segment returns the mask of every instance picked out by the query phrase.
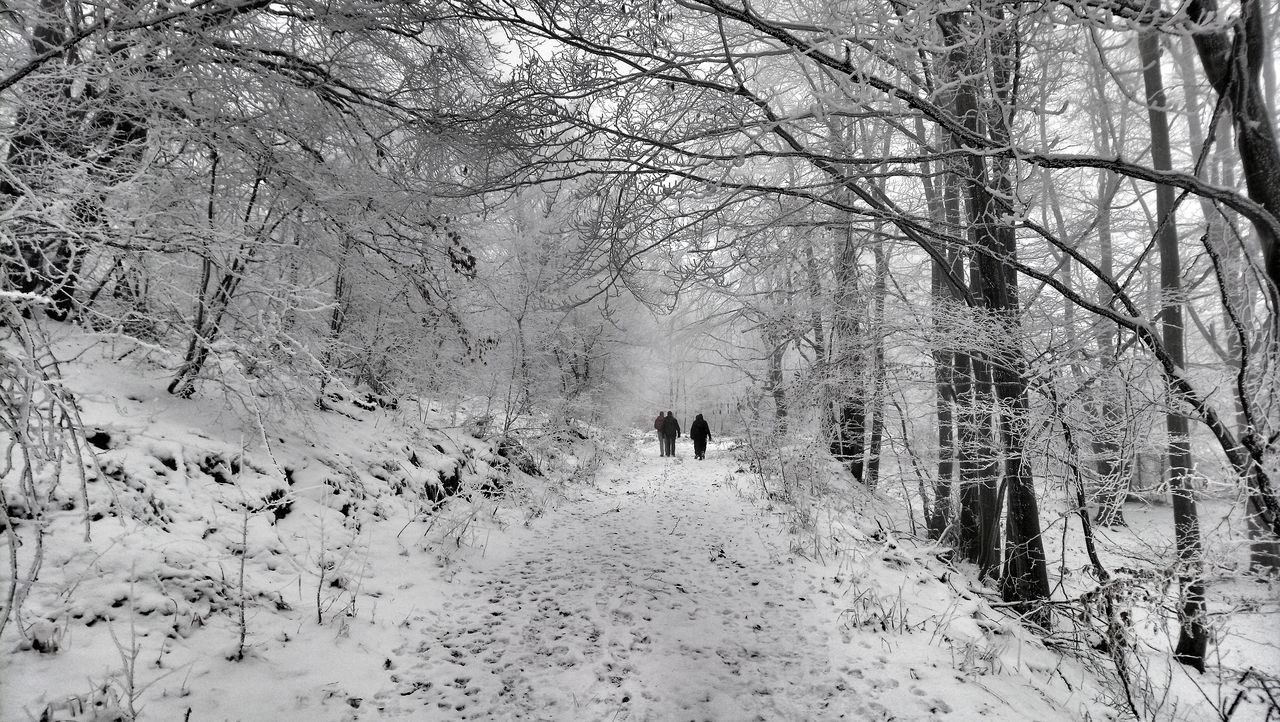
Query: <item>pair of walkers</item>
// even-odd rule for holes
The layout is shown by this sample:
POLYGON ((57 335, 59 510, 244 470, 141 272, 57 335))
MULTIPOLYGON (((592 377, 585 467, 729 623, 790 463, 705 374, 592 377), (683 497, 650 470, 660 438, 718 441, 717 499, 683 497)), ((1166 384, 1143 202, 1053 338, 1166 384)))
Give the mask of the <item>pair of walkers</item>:
MULTIPOLYGON (((672 412, 668 410, 665 415, 660 411, 654 422, 654 427, 658 434, 660 445, 660 456, 675 456, 675 439, 681 435, 681 429, 678 421, 672 412)), ((696 459, 705 459, 706 443, 712 438, 708 423, 704 419, 699 413, 689 430, 689 435, 694 443, 694 455, 696 459)))

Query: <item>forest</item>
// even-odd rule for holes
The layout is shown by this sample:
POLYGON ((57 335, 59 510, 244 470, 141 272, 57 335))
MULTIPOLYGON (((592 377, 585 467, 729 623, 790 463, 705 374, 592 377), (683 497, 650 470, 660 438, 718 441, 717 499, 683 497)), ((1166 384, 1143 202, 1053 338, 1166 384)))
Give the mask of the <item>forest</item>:
MULTIPOLYGON (((819 465, 898 512, 902 528, 991 593, 990 603, 1057 649, 1096 660, 1118 718, 1172 718, 1158 691, 1171 678, 1230 680, 1271 714, 1280 712, 1280 585, 1280 165, 1274 37, 1280 4, 1271 0, 1051 0, 1041 3, 915 0, 119 0, 16 0, 0 7, 0 402, 0 524, 4 528, 0 639, 17 654, 56 653, 71 593, 48 581, 59 549, 94 549, 93 536, 122 517, 167 526, 153 490, 111 458, 110 403, 88 412, 93 396, 122 377, 174 413, 225 417, 227 448, 202 462, 157 454, 153 465, 200 465, 244 536, 302 499, 274 431, 319 413, 346 421, 374 413, 473 433, 466 449, 420 434, 412 468, 436 448, 453 471, 425 484, 410 513, 422 521, 468 483, 490 493, 510 466, 573 455, 555 448, 603 431, 648 430, 656 409, 706 414, 716 434, 737 439, 772 504, 792 505, 810 519, 842 506, 804 474, 819 465)), ((225 554, 241 583, 221 612, 238 615, 244 654, 246 548, 225 554)), ((1225 720, 1237 710, 1230 693, 1213 708, 1225 720)), ((329 564, 320 552, 315 611, 329 564)))

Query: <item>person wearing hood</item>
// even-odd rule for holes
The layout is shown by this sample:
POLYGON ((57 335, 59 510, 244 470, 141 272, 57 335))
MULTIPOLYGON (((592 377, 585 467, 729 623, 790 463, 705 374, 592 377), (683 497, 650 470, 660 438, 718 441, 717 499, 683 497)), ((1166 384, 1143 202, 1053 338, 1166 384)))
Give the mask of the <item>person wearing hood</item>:
POLYGON ((694 455, 695 459, 705 459, 705 454, 707 443, 711 438, 711 432, 708 424, 704 419, 702 414, 697 414, 696 418, 689 430, 690 437, 693 441, 694 447, 694 455))
POLYGON ((663 412, 659 411, 654 422, 654 429, 656 430, 660 447, 660 456, 665 456, 665 444, 663 436, 663 429, 665 418, 663 412))
POLYGON ((680 424, 672 412, 668 410, 663 422, 663 456, 675 456, 675 440, 681 433, 680 424))

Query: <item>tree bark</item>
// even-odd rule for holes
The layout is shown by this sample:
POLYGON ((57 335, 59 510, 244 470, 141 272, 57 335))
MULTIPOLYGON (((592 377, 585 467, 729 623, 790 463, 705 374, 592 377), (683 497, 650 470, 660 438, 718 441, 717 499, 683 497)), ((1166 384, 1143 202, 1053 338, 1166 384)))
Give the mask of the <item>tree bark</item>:
MULTIPOLYGON (((942 259, 931 259, 931 282, 934 374, 938 453, 937 474, 934 484, 934 503, 928 514, 927 525, 931 539, 942 540, 956 513, 953 509, 958 494, 953 494, 953 488, 958 484, 957 412, 957 353, 953 350, 956 343, 948 329, 947 315, 957 313, 963 305, 963 298, 953 285, 952 279, 963 278, 963 266, 959 249, 949 243, 942 250, 942 259)), ((939 229, 949 234, 963 224, 959 186, 959 173, 955 171, 956 159, 939 161, 936 167, 944 171, 936 176, 930 163, 921 163, 922 181, 931 217, 939 229)), ((917 132, 921 139, 925 137, 923 121, 917 118, 917 132)), ((949 147, 947 135, 939 133, 939 146, 949 147)))
POLYGON ((865 453, 866 409, 862 391, 862 374, 858 361, 861 355, 860 333, 861 329, 857 307, 858 287, 857 249, 854 240, 852 221, 846 212, 843 219, 835 267, 834 292, 834 312, 831 348, 832 401, 827 402, 831 435, 830 448, 833 456, 847 465, 856 481, 863 481, 863 457, 865 453))
POLYGON ((889 272, 887 254, 882 244, 877 243, 873 248, 876 265, 876 277, 873 285, 874 309, 874 324, 870 400, 870 411, 872 415, 867 452, 866 471, 866 484, 873 489, 879 481, 880 461, 886 407, 885 403, 886 377, 884 340, 886 332, 885 325, 886 280, 889 272))
POLYGON ((814 355, 815 364, 821 367, 825 365, 827 354, 825 340, 825 333, 822 312, 823 303, 821 277, 814 248, 812 233, 806 232, 804 236, 803 247, 806 276, 809 294, 810 310, 810 331, 813 337, 812 344, 814 355))
MULTIPOLYGON (((1014 228, 1002 219, 993 191, 1005 197, 1012 195, 1009 171, 998 167, 990 179, 983 155, 970 154, 965 182, 974 243, 986 251, 975 256, 980 283, 972 284, 988 312, 996 347, 992 351, 988 367, 1003 464, 993 459, 992 486, 998 477, 1007 497, 1007 520, 1001 581, 1002 595, 1038 621, 1045 621, 1036 603, 1048 598, 1049 586, 1033 479, 1024 452, 1026 415, 1029 407, 1026 363, 1021 350, 1020 310, 1017 295, 1016 273, 1009 262, 1017 258, 1014 228)), ((1007 45, 1011 40, 1002 26, 990 35, 995 104, 998 109, 1013 108, 1006 94, 1010 85, 1008 64, 1012 55, 1007 45)), ((975 62, 971 53, 976 40, 965 33, 966 19, 961 13, 949 13, 938 18, 944 41, 953 53, 961 53, 956 65, 971 70, 975 62)), ((969 132, 980 132, 982 122, 978 94, 970 73, 965 73, 957 88, 955 108, 957 118, 969 132)), ((998 544, 998 493, 994 499, 983 497, 992 546, 998 544)), ((992 138, 1008 140, 1007 118, 999 111, 988 116, 992 138)), ((989 16, 1000 22, 999 6, 987 9, 989 16)), ((963 140, 957 137, 952 142, 961 146, 963 140)))
MULTIPOLYGON (((1192 477, 1193 469, 1187 416, 1175 408, 1165 415, 1168 438, 1168 457, 1176 543, 1179 560, 1178 576, 1181 589, 1180 634, 1175 650, 1175 659, 1203 672, 1208 645, 1200 533, 1192 477)), ((1185 365, 1184 334, 1182 310, 1181 268, 1175 214, 1174 188, 1160 183, 1157 187, 1157 244, 1160 254, 1160 276, 1163 304, 1160 315, 1163 342, 1172 363, 1181 368, 1185 365)), ((1159 34, 1145 30, 1138 39, 1151 133, 1152 162, 1156 170, 1168 170, 1172 167, 1170 138, 1160 57, 1159 34)), ((1149 0, 1149 8, 1158 8, 1158 0, 1149 0)))
POLYGON ((780 435, 785 434, 787 428, 788 406, 785 386, 783 365, 788 340, 778 327, 778 321, 771 320, 766 323, 764 336, 768 364, 765 390, 774 400, 775 432, 780 435))

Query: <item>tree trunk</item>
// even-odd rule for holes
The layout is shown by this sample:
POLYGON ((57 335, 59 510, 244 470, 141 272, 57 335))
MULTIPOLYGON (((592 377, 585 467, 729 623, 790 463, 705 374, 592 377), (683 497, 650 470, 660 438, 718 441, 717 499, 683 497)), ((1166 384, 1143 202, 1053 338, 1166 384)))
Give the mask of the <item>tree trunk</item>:
POLYGON ((347 269, 350 256, 353 251, 353 240, 350 234, 344 234, 343 241, 335 266, 333 297, 333 306, 331 310, 329 322, 328 342, 320 358, 325 373, 320 393, 324 393, 324 387, 338 362, 341 340, 347 318, 350 290, 347 275, 347 269))
POLYGON ((168 393, 183 398, 189 398, 195 391, 194 385, 207 361, 213 343, 221 333, 225 316, 240 282, 245 268, 254 254, 254 247, 243 248, 220 280, 207 306, 198 313, 182 364, 167 388, 168 393))
MULTIPOLYGON (((938 456, 937 475, 934 484, 934 504, 928 515, 927 525, 931 539, 941 540, 953 519, 956 494, 951 492, 958 482, 956 418, 957 394, 955 386, 957 373, 957 356, 953 349, 955 342, 948 330, 947 314, 958 313, 962 299, 952 280, 963 278, 963 267, 959 250, 949 243, 942 251, 946 264, 935 258, 931 263, 931 293, 933 304, 933 357, 935 378, 938 456)), ((922 181, 932 220, 942 229, 959 228, 963 223, 959 187, 959 175, 954 168, 940 175, 939 185, 932 183, 933 172, 929 163, 922 163, 922 181)), ((958 163, 954 158, 939 162, 939 167, 945 169, 958 163)), ((921 138, 925 137, 923 122, 917 118, 917 132, 921 138)), ((949 146, 947 137, 941 136, 938 145, 949 146)))
POLYGON ((784 384, 784 370, 783 366, 788 340, 778 327, 779 322, 770 320, 766 325, 764 334, 768 364, 765 388, 774 401, 776 433, 781 435, 786 433, 788 410, 786 392, 784 384))
POLYGON ((998 465, 991 422, 994 403, 987 364, 975 355, 957 354, 956 394, 960 410, 958 422, 959 434, 960 517, 957 529, 959 537, 958 545, 965 559, 978 565, 981 577, 996 574, 999 560, 999 515, 998 465))
POLYGON ((806 232, 804 237, 803 248, 810 306, 810 331, 813 337, 812 343, 815 365, 821 368, 825 366, 826 360, 825 331, 822 314, 823 303, 821 278, 814 248, 812 233, 806 232))
POLYGON ((885 413, 886 377, 884 340, 886 332, 885 323, 886 280, 889 272, 887 255, 882 244, 877 243, 873 248, 876 264, 876 276, 873 287, 874 305, 874 321, 871 390, 871 410, 872 418, 868 445, 866 467, 866 484, 873 488, 878 484, 885 413))
MULTIPOLYGON (((239 249, 220 279, 211 297, 206 295, 213 271, 213 263, 207 255, 202 259, 202 275, 192 332, 182 364, 167 388, 170 394, 184 398, 190 397, 195 391, 194 385, 210 353, 211 345, 221 333, 223 320, 243 276, 244 271, 255 255, 258 244, 244 243, 239 249)), ((210 185, 207 214, 211 229, 215 221, 215 194, 217 183, 218 154, 214 150, 211 154, 210 185)), ((241 221, 246 227, 253 217, 265 179, 260 174, 254 181, 241 221)), ((259 235, 269 235, 268 230, 259 230, 259 235)))
MULTIPOLYGON (((1178 574, 1182 595, 1180 619, 1181 630, 1174 654, 1179 662, 1203 671, 1208 644, 1208 630, 1204 620, 1205 606, 1200 533, 1192 479, 1193 468, 1187 416, 1176 409, 1171 409, 1166 415, 1170 485, 1173 501, 1175 539, 1179 560, 1178 574)), ((1181 269, 1175 213, 1175 194, 1173 186, 1157 185, 1157 244, 1160 254, 1160 274, 1162 294, 1161 325, 1164 345, 1173 363, 1181 368, 1185 363, 1184 336, 1182 309, 1181 269)), ((1151 145, 1153 165, 1158 171, 1172 169, 1170 139, 1160 58, 1159 35, 1153 31, 1144 31, 1138 40, 1152 141, 1151 145)), ((1155 7, 1158 0, 1150 0, 1150 6, 1155 7)))
MULTIPOLYGON (((953 355, 957 437, 957 461, 959 481, 957 532, 957 547, 965 560, 977 564, 982 577, 993 574, 998 564, 998 474, 991 421, 994 404, 986 366, 980 352, 957 348, 953 355)), ((965 13, 953 12, 938 17, 938 24, 948 49, 943 68, 950 85, 948 97, 957 115, 978 123, 975 92, 970 79, 973 71, 970 55, 958 35, 965 13)), ((956 202, 955 216, 957 228, 966 226, 971 245, 976 233, 971 206, 967 213, 961 208, 970 171, 967 161, 947 163, 947 187, 957 189, 947 200, 956 202)), ((972 254, 966 254, 969 274, 969 290, 976 296, 981 293, 983 280, 979 265, 972 254)), ((947 137, 949 147, 961 147, 957 139, 947 137)))
POLYGON ((936 405, 938 448, 937 478, 934 484, 934 503, 927 522, 930 539, 941 540, 952 517, 952 488, 955 483, 956 458, 954 412, 955 403, 953 354, 935 349, 933 356, 935 368, 936 405))
POLYGON ((857 250, 854 241, 852 221, 846 213, 842 227, 842 237, 836 259, 830 371, 832 384, 831 401, 826 403, 830 429, 830 449, 834 458, 845 463, 856 480, 863 481, 862 459, 865 453, 865 403, 862 392, 861 351, 861 328, 857 308, 858 292, 857 250))
MULTIPOLYGON (((1032 613, 1035 603, 1048 598, 1049 587, 1033 479, 1023 451, 1028 403, 1026 365, 1021 346, 1020 311, 1017 295, 1016 274, 1011 266, 999 259, 1016 259, 1016 239, 1013 227, 1004 220, 992 192, 985 160, 980 154, 969 155, 966 189, 975 247, 975 265, 981 282, 972 284, 990 314, 995 348, 986 366, 991 380, 992 399, 1002 450, 1003 465, 992 459, 991 486, 998 476, 1007 496, 1007 521, 1001 584, 1004 599, 1019 603, 1022 612, 1032 613)), ((965 18, 958 12, 938 17, 944 40, 953 53, 959 53, 956 66, 972 70, 974 38, 965 37, 965 18)), ((991 36, 993 93, 1001 99, 1000 108, 1011 107, 1006 96, 1009 81, 1010 41, 1003 27, 991 36)), ((956 90, 955 114, 969 132, 980 133, 982 121, 973 73, 965 73, 956 90)), ((983 511, 991 511, 986 521, 993 546, 998 545, 998 494, 991 500, 984 495, 983 511)), ((1010 171, 997 167, 992 184, 997 195, 1012 197, 1010 171)), ((1008 141, 1007 118, 997 112, 988 117, 992 137, 1008 141)), ((999 6, 987 9, 989 16, 1000 21, 999 6)), ((994 566, 993 559, 979 568, 994 566)))

